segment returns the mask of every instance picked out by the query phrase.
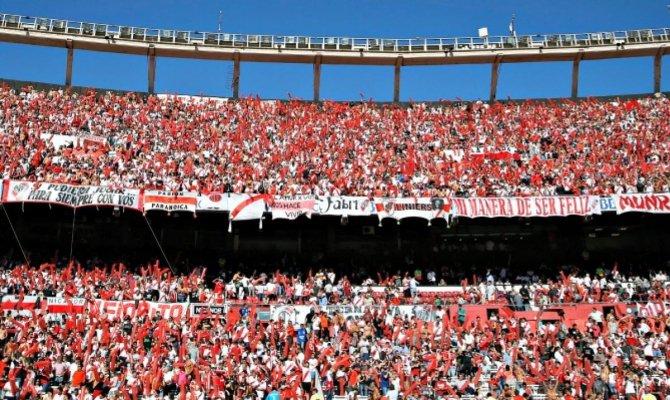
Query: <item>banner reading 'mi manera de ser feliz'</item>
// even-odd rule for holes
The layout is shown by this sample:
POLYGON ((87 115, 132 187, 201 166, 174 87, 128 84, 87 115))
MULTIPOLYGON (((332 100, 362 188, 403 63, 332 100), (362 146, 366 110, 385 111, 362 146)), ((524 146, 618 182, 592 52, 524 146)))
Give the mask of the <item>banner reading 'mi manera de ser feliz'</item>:
POLYGON ((600 201, 598 196, 548 196, 544 197, 516 197, 484 198, 455 198, 451 200, 455 215, 472 218, 483 217, 491 218, 500 217, 540 217, 569 216, 573 215, 582 216, 597 214, 601 213, 600 201))

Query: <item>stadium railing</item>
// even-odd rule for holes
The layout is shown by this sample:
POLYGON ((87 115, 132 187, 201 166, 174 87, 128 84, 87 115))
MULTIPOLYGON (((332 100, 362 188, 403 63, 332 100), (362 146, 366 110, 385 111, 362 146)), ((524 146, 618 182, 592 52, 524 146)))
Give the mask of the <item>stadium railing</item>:
POLYGON ((670 28, 660 28, 588 33, 550 34, 474 37, 422 38, 401 39, 379 38, 330 37, 254 34, 238 34, 162 29, 84 22, 9 14, 0 14, 0 28, 5 28, 53 33, 157 43, 249 48, 276 48, 310 50, 331 50, 385 52, 411 52, 460 51, 488 49, 561 48, 590 46, 637 44, 670 41, 670 28))

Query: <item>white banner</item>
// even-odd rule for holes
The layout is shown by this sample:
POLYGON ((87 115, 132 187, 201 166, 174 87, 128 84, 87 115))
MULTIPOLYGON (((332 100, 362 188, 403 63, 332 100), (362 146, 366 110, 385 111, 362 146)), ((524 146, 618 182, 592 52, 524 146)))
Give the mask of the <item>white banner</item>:
POLYGON ((468 198, 452 198, 453 211, 455 216, 472 218, 485 217, 489 218, 504 217, 545 217, 577 215, 582 216, 597 214, 601 214, 600 200, 598 196, 549 196, 545 197, 468 198))
POLYGON ((343 216, 367 216, 374 215, 375 213, 374 203, 369 198, 363 197, 344 196, 338 197, 327 196, 325 197, 320 197, 316 200, 314 209, 315 213, 322 215, 343 216))
POLYGON ((386 218, 400 219, 413 217, 427 219, 441 218, 448 219, 451 215, 471 218, 526 217, 587 216, 615 210, 618 214, 629 212, 670 213, 670 193, 642 194, 622 194, 609 197, 587 196, 502 197, 444 198, 370 198, 354 196, 334 196, 314 197, 310 196, 274 197, 264 194, 232 194, 215 192, 203 195, 192 192, 172 192, 132 189, 113 189, 105 187, 4 180, 0 190, 2 202, 27 202, 57 204, 75 208, 90 206, 122 207, 139 210, 186 211, 206 210, 230 212, 231 220, 258 220, 267 212, 272 212, 274 219, 294 219, 301 215, 366 216, 377 214, 380 220, 386 218))
MULTIPOLYGON (((452 293, 450 294, 463 293, 463 286, 418 286, 416 291, 420 294, 429 294, 434 295, 445 294, 452 293)), ((383 293, 387 290, 385 286, 367 286, 366 288, 373 292, 378 293, 383 293)), ((353 290, 359 290, 362 288, 359 286, 355 286, 353 290)))
POLYGON ((229 195, 217 192, 206 194, 202 194, 198 196, 197 205, 197 210, 227 211, 229 210, 228 203, 228 199, 229 195))
POLYGON ((422 320, 427 321, 433 320, 433 311, 432 306, 428 305, 400 305, 396 306, 391 306, 388 311, 394 316, 398 315, 403 318, 410 318, 410 319, 414 317, 422 320))
POLYGON ((186 211, 195 212, 198 201, 198 197, 196 192, 172 192, 148 190, 144 192, 144 210, 160 210, 169 212, 174 211, 186 211))
POLYGON ((268 195, 229 194, 228 203, 230 214, 230 219, 235 221, 242 220, 257 220, 261 218, 266 210, 266 201, 272 197, 268 195))
POLYGON ((414 217, 430 220, 437 218, 449 219, 451 211, 450 201, 442 198, 426 198, 375 198, 374 201, 377 214, 380 221, 386 218, 392 218, 398 220, 414 217))
POLYGON ((305 323, 306 316, 308 315, 311 308, 311 306, 303 305, 271 305, 270 308, 271 320, 276 321, 281 321, 290 323, 297 324, 305 323))
POLYGON ((314 196, 296 196, 286 197, 276 196, 268 200, 268 207, 272 213, 272 219, 283 219, 294 220, 300 216, 304 215, 310 218, 315 206, 316 201, 314 196))
POLYGON ((670 213, 670 194, 666 193, 662 193, 660 194, 624 194, 612 196, 615 200, 616 210, 618 214, 629 212, 660 213, 670 213))
POLYGON ((47 311, 50 313, 74 313, 78 314, 84 312, 86 305, 86 300, 82 298, 70 298, 68 299, 60 297, 47 297, 47 311))
POLYGON ((388 306, 385 311, 382 306, 358 306, 350 304, 346 305, 329 305, 325 306, 309 305, 277 305, 270 306, 270 313, 272 321, 282 321, 294 324, 301 324, 306 322, 306 318, 311 309, 317 314, 323 311, 330 316, 342 314, 346 320, 350 317, 355 318, 361 318, 368 311, 372 313, 385 312, 392 316, 398 315, 402 317, 414 317, 426 320, 432 320, 432 306, 428 305, 410 305, 388 306))
POLYGON ((320 307, 316 305, 279 305, 270 307, 271 317, 273 321, 282 321, 297 324, 305 323, 308 314, 312 308, 317 315, 320 311, 325 311, 330 316, 340 313, 344 315, 345 319, 349 317, 353 317, 357 318, 362 316, 365 311, 365 307, 350 305, 331 305, 320 307))
POLYGON ((94 186, 81 186, 65 184, 55 184, 4 180, 3 185, 3 202, 31 202, 56 204, 76 208, 90 206, 102 206, 121 207, 141 210, 140 191, 135 189, 116 190, 104 187, 94 186))

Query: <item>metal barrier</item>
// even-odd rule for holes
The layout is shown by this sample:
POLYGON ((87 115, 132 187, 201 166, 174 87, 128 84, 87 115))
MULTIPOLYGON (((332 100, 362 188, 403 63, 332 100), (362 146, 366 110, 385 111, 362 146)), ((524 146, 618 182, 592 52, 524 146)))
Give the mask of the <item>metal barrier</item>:
POLYGON ((193 45, 205 45, 240 48, 276 48, 310 50, 336 50, 378 52, 410 52, 462 51, 488 49, 568 48, 573 47, 670 42, 670 28, 643 29, 639 30, 586 33, 502 36, 480 37, 422 38, 406 39, 335 37, 294 36, 253 34, 239 34, 161 29, 83 22, 8 14, 0 14, 0 27, 22 30, 47 32, 74 35, 157 43, 193 45))

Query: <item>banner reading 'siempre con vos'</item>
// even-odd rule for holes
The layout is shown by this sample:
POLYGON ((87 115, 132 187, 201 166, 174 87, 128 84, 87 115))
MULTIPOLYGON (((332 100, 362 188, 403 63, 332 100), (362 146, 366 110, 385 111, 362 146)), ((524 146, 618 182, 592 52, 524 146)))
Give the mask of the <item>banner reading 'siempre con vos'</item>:
POLYGON ((3 182, 2 202, 28 202, 56 204, 76 208, 80 207, 93 206, 121 207, 141 210, 140 189, 127 189, 117 190, 100 186, 86 186, 20 181, 7 180, 3 182))

